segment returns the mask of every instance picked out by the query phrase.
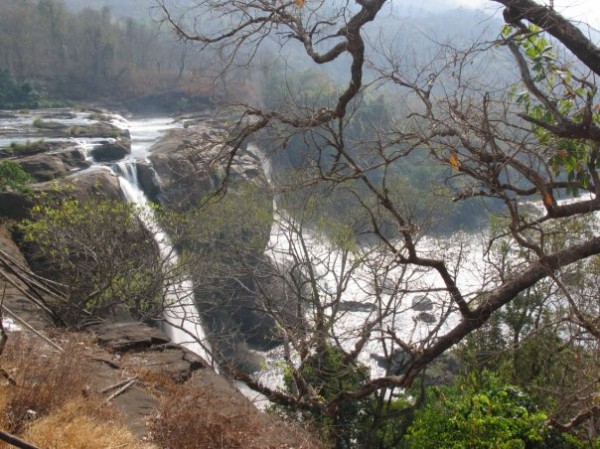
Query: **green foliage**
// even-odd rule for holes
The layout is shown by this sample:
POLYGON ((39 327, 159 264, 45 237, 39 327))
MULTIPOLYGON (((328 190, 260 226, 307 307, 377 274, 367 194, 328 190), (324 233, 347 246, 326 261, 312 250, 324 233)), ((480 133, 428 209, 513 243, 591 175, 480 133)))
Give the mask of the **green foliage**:
POLYGON ((570 436, 560 434, 545 426, 546 414, 539 410, 531 398, 516 387, 502 384, 497 378, 487 372, 479 376, 472 375, 460 381, 453 387, 431 388, 428 392, 426 405, 415 414, 415 419, 409 430, 402 447, 406 449, 437 449, 441 448, 456 449, 574 449, 585 447, 570 436))
POLYGON ((74 199, 54 200, 46 197, 44 203, 34 207, 31 212, 32 218, 21 223, 18 227, 23 236, 23 243, 32 265, 43 273, 67 286, 68 303, 53 304, 56 313, 67 323, 75 324, 87 314, 102 315, 126 311, 134 318, 152 317, 161 309, 164 279, 160 257, 153 241, 136 216, 136 210, 130 205, 121 201, 90 201, 82 202, 74 199))
MULTIPOLYGON (((588 118, 586 111, 596 93, 596 87, 574 74, 570 66, 559 64, 552 46, 538 27, 531 25, 529 34, 517 37, 516 41, 522 50, 530 68, 532 81, 549 102, 543 103, 528 91, 517 93, 517 87, 512 89, 509 97, 525 110, 525 115, 533 124, 533 129, 540 144, 544 146, 550 168, 555 176, 565 176, 568 181, 578 183, 580 187, 572 185, 568 190, 570 194, 577 195, 580 188, 587 189, 592 185, 589 169, 590 164, 600 169, 600 164, 595 143, 583 139, 559 137, 548 128, 560 125, 557 115, 578 124, 588 120, 592 123, 600 124, 600 112, 593 110, 588 118)), ((506 26, 504 35, 510 34, 512 28, 506 26)))
MULTIPOLYGON (((369 377, 369 368, 356 363, 349 363, 344 361, 345 353, 339 348, 329 344, 325 344, 314 354, 304 361, 297 370, 289 368, 285 371, 284 382, 287 390, 294 394, 308 395, 308 392, 303 389, 302 385, 309 385, 312 390, 318 392, 319 398, 326 402, 332 400, 340 391, 352 391, 358 389, 369 377)), ((349 447, 362 438, 366 409, 369 404, 369 400, 342 399, 339 404, 337 412, 334 416, 330 416, 319 410, 304 416, 302 419, 316 426, 324 439, 328 440, 337 447, 349 447)), ((292 417, 296 411, 288 411, 292 417)))
POLYGON ((0 191, 4 191, 11 190, 21 192, 29 192, 29 185, 31 178, 28 173, 25 172, 18 163, 11 161, 5 161, 0 164, 0 191))

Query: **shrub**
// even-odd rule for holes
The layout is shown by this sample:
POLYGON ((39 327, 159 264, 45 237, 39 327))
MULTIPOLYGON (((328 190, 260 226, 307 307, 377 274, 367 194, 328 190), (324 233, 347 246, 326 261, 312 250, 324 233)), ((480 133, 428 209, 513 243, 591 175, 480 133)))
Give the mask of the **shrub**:
POLYGON ((415 419, 403 441, 403 449, 436 449, 440 448, 457 449, 461 448, 482 449, 573 449, 585 447, 571 436, 560 434, 544 425, 547 419, 546 414, 539 410, 531 398, 516 387, 499 383, 497 378, 486 372, 479 379, 474 375, 460 380, 454 387, 431 388, 428 393, 426 406, 415 413, 415 419))
POLYGON ((162 308, 162 296, 167 280, 163 271, 164 264, 152 236, 138 219, 135 207, 122 201, 97 200, 81 202, 73 199, 50 201, 32 208, 32 218, 21 223, 18 228, 23 234, 23 245, 34 268, 45 275, 66 285, 67 303, 57 302, 51 306, 66 324, 77 324, 87 314, 100 316, 125 310, 135 319, 144 319, 156 316, 162 308))
POLYGON ((25 192, 29 191, 29 184, 31 180, 30 175, 24 171, 18 163, 11 161, 5 161, 0 164, 0 191, 14 190, 13 191, 25 192))

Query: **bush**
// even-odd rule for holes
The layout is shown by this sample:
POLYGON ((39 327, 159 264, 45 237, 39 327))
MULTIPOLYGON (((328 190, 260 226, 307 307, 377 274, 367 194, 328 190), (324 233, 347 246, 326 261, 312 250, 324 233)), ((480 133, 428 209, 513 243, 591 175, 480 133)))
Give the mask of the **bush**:
POLYGON ((25 192, 29 191, 29 184, 31 180, 30 175, 24 171, 18 163, 11 161, 5 161, 0 164, 0 191, 14 190, 13 191, 25 192))
POLYGON ((151 318, 159 314, 162 307, 162 297, 167 280, 163 271, 164 262, 161 258, 152 235, 146 230, 138 218, 136 209, 131 205, 122 201, 99 200, 82 202, 72 199, 62 200, 50 200, 32 209, 32 218, 21 223, 18 228, 23 235, 24 248, 34 269, 65 285, 68 302, 52 304, 53 310, 68 324, 78 324, 83 317, 90 314, 100 316, 127 311, 133 319, 151 318))
POLYGON ((460 380, 454 387, 432 388, 428 391, 426 406, 415 413, 415 419, 403 441, 403 449, 436 449, 440 448, 457 449, 467 448, 476 449, 573 449, 585 447, 570 436, 561 434, 546 426, 547 415, 539 410, 531 398, 516 387, 501 384, 497 378, 486 372, 479 379, 474 375, 460 380))

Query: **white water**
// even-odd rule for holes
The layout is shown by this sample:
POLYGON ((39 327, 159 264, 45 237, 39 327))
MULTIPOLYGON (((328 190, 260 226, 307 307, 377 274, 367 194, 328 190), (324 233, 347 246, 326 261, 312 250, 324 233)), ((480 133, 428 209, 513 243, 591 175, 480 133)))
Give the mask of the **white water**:
MULTIPOLYGON (((117 164, 120 186, 127 200, 137 205, 140 211, 139 216, 146 227, 153 235, 159 248, 160 254, 165 263, 163 269, 167 272, 177 272, 178 256, 170 240, 155 218, 154 213, 144 193, 139 187, 137 176, 136 159, 147 158, 149 148, 163 132, 177 126, 171 119, 152 119, 136 121, 127 121, 119 119, 118 125, 130 130, 132 140, 132 155, 117 164)), ((179 274, 166 285, 163 329, 175 344, 179 344, 200 356, 214 367, 210 346, 203 328, 201 318, 195 306, 193 294, 193 284, 187 276, 179 274)))
MULTIPOLYGON (((291 228, 297 226, 285 211, 278 211, 275 203, 276 210, 267 253, 273 264, 282 272, 288 270, 295 260, 309 261, 318 276, 319 300, 321 304, 351 303, 359 308, 338 311, 331 306, 325 309, 325 313, 333 322, 331 333, 344 350, 352 351, 367 327, 372 329, 369 339, 359 353, 358 361, 370 368, 370 376, 374 378, 386 375, 386 369, 380 366, 375 358, 389 354, 400 348, 386 331, 391 330, 407 345, 420 349, 436 335, 444 335, 459 322, 460 316, 444 289, 444 285, 436 270, 414 268, 404 271, 402 267, 393 265, 391 256, 385 257, 381 249, 369 248, 359 248, 344 261, 344 253, 325 237, 306 227, 300 229, 308 254, 304 254, 299 245, 298 231, 291 228), (418 318, 421 312, 413 310, 413 300, 426 295, 432 302, 432 309, 427 312, 436 318, 436 322, 428 323, 418 318), (373 287, 375 277, 385 290, 377 294, 373 287), (348 268, 354 263, 362 262, 355 269, 348 268), (340 294, 340 301, 335 300, 340 294)), ((419 246, 421 255, 435 257, 443 256, 458 268, 455 272, 459 288, 468 295, 476 293, 486 274, 480 268, 483 264, 483 246, 474 235, 462 236, 457 234, 447 243, 432 240, 423 240, 419 246)), ((268 366, 254 376, 265 385, 283 387, 283 368, 279 362, 283 357, 283 348, 277 348, 265 354, 268 366)), ((249 150, 262 161, 263 169, 268 178, 272 172, 268 158, 258 148, 249 145, 249 150)), ((315 323, 314 310, 307 308, 305 312, 308 323, 315 323)))

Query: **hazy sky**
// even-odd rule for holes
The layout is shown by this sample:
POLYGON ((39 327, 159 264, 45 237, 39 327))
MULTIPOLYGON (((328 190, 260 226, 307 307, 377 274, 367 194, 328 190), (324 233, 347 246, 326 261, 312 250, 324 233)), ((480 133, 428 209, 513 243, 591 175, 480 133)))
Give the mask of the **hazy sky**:
MULTIPOLYGON (((600 29, 600 0, 554 0, 554 8, 566 17, 570 19, 583 21, 600 29)), ((498 3, 488 0, 443 0, 449 5, 487 9, 491 11, 502 9, 498 3)), ((544 3, 548 4, 549 0, 544 0, 544 3)))

